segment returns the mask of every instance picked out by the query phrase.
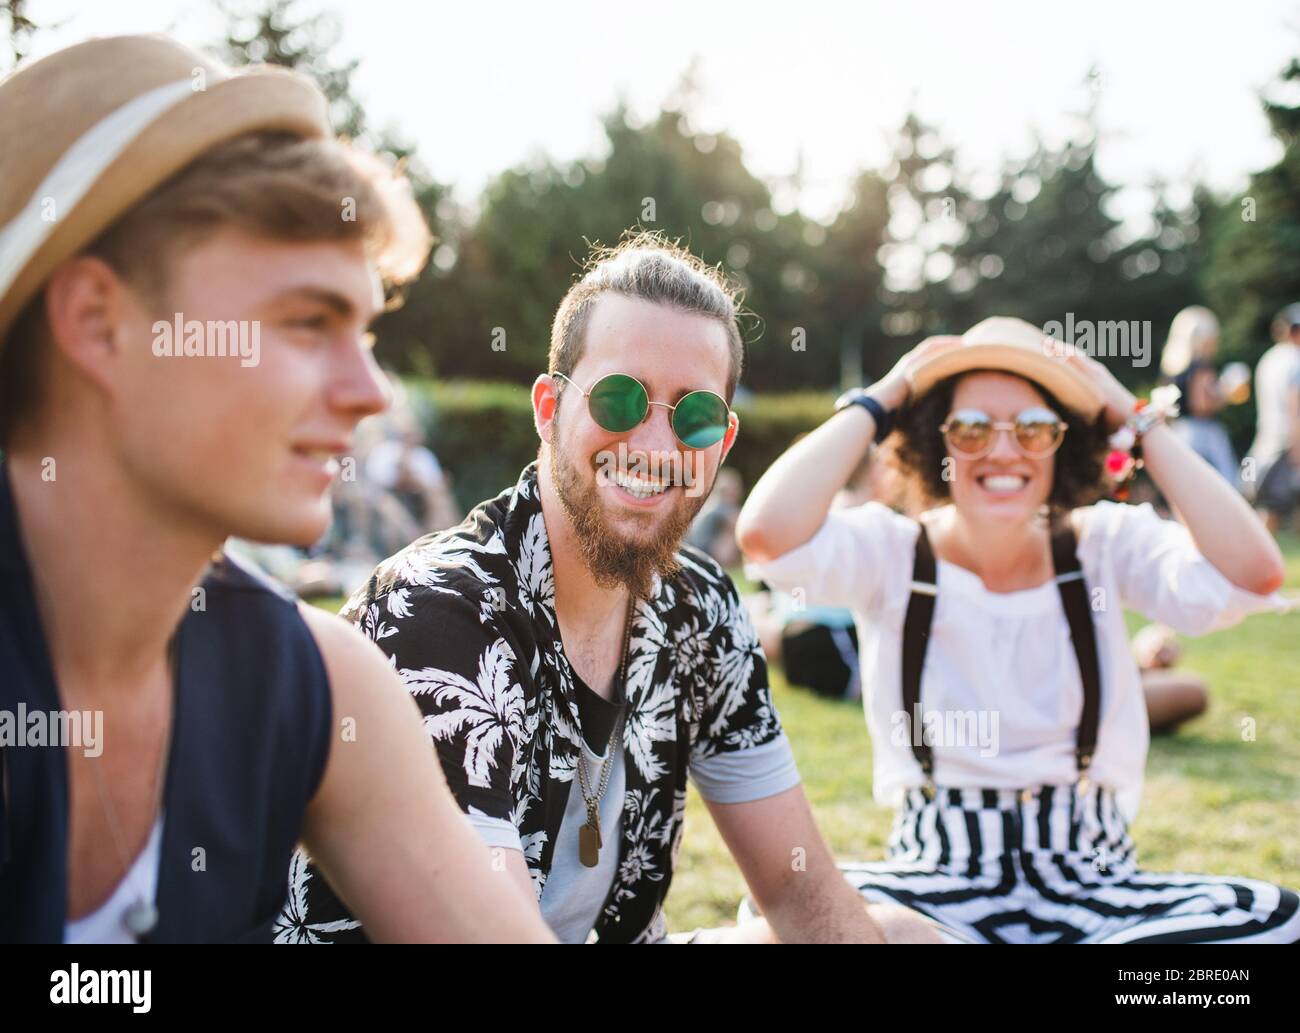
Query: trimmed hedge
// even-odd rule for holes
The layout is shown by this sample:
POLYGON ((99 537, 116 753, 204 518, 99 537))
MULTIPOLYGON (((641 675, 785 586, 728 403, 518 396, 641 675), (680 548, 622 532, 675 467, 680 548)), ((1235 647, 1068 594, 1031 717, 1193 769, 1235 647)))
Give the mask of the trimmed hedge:
MULTIPOLYGON (((458 502, 466 509, 514 484, 520 469, 537 456, 538 440, 534 429, 529 388, 515 383, 491 381, 440 381, 417 377, 403 378, 413 404, 426 429, 430 446, 443 466, 451 473, 458 502)), ((740 471, 746 491, 798 435, 814 428, 831 413, 833 393, 799 392, 790 394, 753 397, 736 405, 741 429, 726 464, 740 471)))
POLYGON ((454 493, 464 511, 514 485, 523 466, 536 457, 539 442, 533 425, 529 389, 516 383, 489 381, 442 381, 417 377, 404 377, 404 383, 427 434, 427 442, 453 480, 454 493))

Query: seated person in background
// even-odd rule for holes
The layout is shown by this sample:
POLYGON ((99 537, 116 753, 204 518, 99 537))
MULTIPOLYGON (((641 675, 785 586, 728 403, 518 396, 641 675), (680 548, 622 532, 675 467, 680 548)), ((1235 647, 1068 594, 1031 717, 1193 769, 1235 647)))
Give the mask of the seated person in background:
MULTIPOLYGON (((390 376, 394 399, 393 407, 377 423, 378 439, 363 457, 363 476, 367 483, 394 495, 410 513, 420 534, 451 527, 460 521, 462 514, 454 499, 449 477, 430 448, 426 446, 423 428, 411 404, 409 394, 399 379, 390 376)), ((392 553, 396 549, 383 552, 377 559, 392 553)))
POLYGON ((686 536, 686 543, 709 554, 724 570, 734 566, 740 561, 740 554, 736 545, 734 530, 743 494, 743 482, 737 470, 723 467, 720 471, 713 491, 692 524, 686 536))
POLYGON ((1130 646, 1138 666, 1151 734, 1170 734, 1187 721, 1204 713, 1208 705, 1208 690, 1205 680, 1194 672, 1174 669, 1183 651, 1173 628, 1154 622, 1147 625, 1133 635, 1130 646))

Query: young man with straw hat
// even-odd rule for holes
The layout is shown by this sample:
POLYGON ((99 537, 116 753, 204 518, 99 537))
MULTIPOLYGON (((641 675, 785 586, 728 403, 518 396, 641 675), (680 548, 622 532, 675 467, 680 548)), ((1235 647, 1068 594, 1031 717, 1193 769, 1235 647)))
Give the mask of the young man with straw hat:
MULTIPOLYGON (((381 302, 380 277, 401 282, 424 263, 429 235, 401 182, 331 138, 323 95, 303 77, 270 69, 236 75, 164 37, 122 37, 84 42, 21 68, 0 86, 0 568, 0 940, 28 942, 269 940, 286 894, 285 867, 299 838, 374 934, 386 939, 550 939, 534 907, 500 874, 447 791, 413 705, 377 649, 338 619, 305 607, 219 551, 227 536, 309 545, 328 525, 327 490, 359 420, 387 403, 363 337, 381 302), (389 887, 414 883, 423 892, 396 897, 389 887)), ((290 921, 278 934, 310 939, 314 930, 290 921)))

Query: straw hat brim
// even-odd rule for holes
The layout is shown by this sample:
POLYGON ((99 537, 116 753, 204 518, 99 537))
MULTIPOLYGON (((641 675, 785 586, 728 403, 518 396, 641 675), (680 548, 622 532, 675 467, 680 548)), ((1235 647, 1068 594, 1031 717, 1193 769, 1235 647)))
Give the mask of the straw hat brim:
POLYGON ((164 111, 125 147, 24 264, 0 301, 0 343, 17 317, 60 263, 81 251, 133 205, 208 150, 248 132, 283 130, 309 139, 330 135, 326 101, 310 81, 289 73, 270 69, 230 77, 212 83, 164 111))
POLYGON ((913 396, 919 398, 941 381, 955 375, 976 370, 1002 372, 1018 375, 1050 391, 1062 404, 1089 421, 1094 420, 1102 408, 1103 400, 1099 391, 1084 375, 1059 357, 1023 346, 993 343, 973 343, 937 354, 915 368, 910 378, 913 396))

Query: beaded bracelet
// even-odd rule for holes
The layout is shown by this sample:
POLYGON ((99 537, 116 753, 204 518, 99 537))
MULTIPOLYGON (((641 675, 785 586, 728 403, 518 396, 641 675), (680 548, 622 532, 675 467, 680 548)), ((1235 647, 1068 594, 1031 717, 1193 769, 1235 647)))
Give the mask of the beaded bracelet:
POLYGON ((1154 390, 1150 400, 1138 399, 1132 414, 1108 439, 1111 449, 1106 460, 1106 472, 1113 482, 1111 495, 1118 501, 1127 501, 1138 470, 1143 467, 1142 438, 1152 429, 1177 415, 1181 393, 1176 385, 1164 385, 1154 390))

